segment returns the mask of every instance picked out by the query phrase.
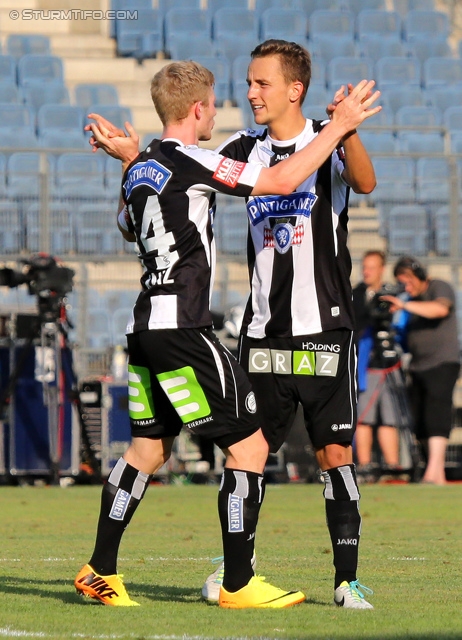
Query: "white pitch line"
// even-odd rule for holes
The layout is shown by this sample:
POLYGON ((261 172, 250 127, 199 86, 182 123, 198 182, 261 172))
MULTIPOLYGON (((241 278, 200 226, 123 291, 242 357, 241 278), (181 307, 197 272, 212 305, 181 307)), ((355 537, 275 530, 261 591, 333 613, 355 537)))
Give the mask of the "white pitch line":
MULTIPOLYGON (((43 632, 32 632, 16 630, 9 627, 4 628, 0 628, 0 637, 17 638, 53 638, 60 637, 60 634, 50 634, 43 632)), ((98 640, 119 640, 139 638, 139 634, 104 634, 92 635, 81 633, 72 633, 69 637, 78 639, 79 638, 98 640)), ((217 640, 216 637, 193 635, 182 635, 143 635, 144 640, 217 640)), ((220 640, 278 640, 273 637, 271 639, 265 636, 251 637, 243 636, 237 637, 220 637, 220 640)))

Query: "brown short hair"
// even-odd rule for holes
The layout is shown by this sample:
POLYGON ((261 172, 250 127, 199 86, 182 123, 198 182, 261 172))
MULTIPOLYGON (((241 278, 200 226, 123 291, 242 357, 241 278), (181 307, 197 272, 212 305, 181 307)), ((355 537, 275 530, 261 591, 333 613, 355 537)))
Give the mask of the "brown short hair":
POLYGON ((181 120, 187 117, 190 107, 197 102, 208 102, 210 89, 214 86, 214 76, 210 70, 193 61, 180 61, 167 64, 153 77, 151 84, 151 96, 156 110, 163 125, 181 120))
POLYGON ((251 59, 277 55, 280 59, 282 73, 287 83, 298 81, 303 84, 304 90, 300 98, 300 105, 303 104, 311 79, 311 58, 309 52, 302 46, 294 42, 290 42, 283 40, 273 39, 269 39, 258 45, 251 53, 251 59))
POLYGON ((365 252, 363 256, 363 260, 368 257, 372 256, 376 256, 380 258, 383 267, 386 263, 386 256, 385 252, 378 250, 370 250, 366 252, 365 252))

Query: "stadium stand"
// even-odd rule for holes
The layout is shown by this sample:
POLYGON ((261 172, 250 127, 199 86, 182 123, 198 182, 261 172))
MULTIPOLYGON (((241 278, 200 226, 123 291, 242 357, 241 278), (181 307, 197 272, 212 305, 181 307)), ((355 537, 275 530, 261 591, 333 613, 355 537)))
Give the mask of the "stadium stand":
POLYGON ((214 75, 215 81, 215 87, 214 85, 217 105, 222 106, 225 101, 230 99, 231 90, 230 87, 230 65, 227 58, 220 56, 210 56, 206 57, 202 56, 196 56, 194 60, 211 70, 214 75))
POLYGON ((337 37, 338 35, 349 36, 354 40, 355 28, 355 21, 354 14, 348 11, 333 11, 318 9, 311 14, 309 18, 309 37, 310 39, 318 35, 329 35, 337 37))
POLYGON ((360 37, 357 46, 361 56, 372 59, 375 63, 379 59, 386 56, 396 56, 401 57, 406 55, 408 50, 407 45, 397 38, 381 38, 371 34, 363 33, 360 37))
POLYGON ((17 104, 21 101, 18 88, 15 82, 8 80, 0 81, 0 103, 4 103, 17 104))
POLYGON ((63 84, 57 84, 53 83, 49 84, 34 84, 36 83, 23 86, 19 89, 19 95, 22 102, 31 108, 36 112, 45 104, 64 105, 70 105, 70 100, 68 88, 63 84))
POLYGON ((139 60, 155 56, 157 52, 162 51, 164 47, 163 30, 163 20, 159 11, 152 9, 138 9, 138 20, 120 19, 117 20, 117 46, 118 54, 122 56, 132 56, 139 60))
POLYGON ((429 248, 429 234, 427 214, 425 208, 416 204, 411 204, 407 205, 397 205, 391 208, 389 212, 388 248, 390 253, 397 256, 409 253, 413 255, 421 256, 426 254, 429 248))
POLYGON ((344 57, 333 58, 327 65, 327 86, 330 91, 335 92, 338 87, 349 83, 356 84, 365 78, 373 78, 373 61, 367 58, 355 57, 344 57))
POLYGON ((312 57, 322 59, 326 64, 336 57, 354 57, 356 54, 356 43, 349 35, 345 36, 341 35, 334 39, 329 35, 319 35, 313 34, 312 39, 307 46, 312 57))
POLYGON ((76 104, 81 107, 87 108, 93 105, 119 105, 119 98, 117 89, 114 85, 105 83, 82 83, 77 85, 74 90, 76 104))
POLYGON ((417 57, 408 57, 385 56, 376 61, 375 67, 375 76, 378 86, 381 90, 391 86, 414 85, 421 86, 421 64, 417 57))
POLYGON ((19 58, 17 65, 18 79, 18 84, 24 86, 29 83, 42 83, 51 82, 63 84, 64 80, 63 75, 63 64, 61 58, 51 55, 27 54, 19 58))
POLYGON ((13 56, 4 54, 0 56, 0 78, 3 82, 7 80, 16 83, 17 81, 17 65, 16 60, 13 56))
POLYGON ((426 89, 430 89, 441 84, 446 86, 453 85, 462 84, 462 60, 457 58, 437 57, 427 58, 423 65, 423 84, 426 89))
POLYGON ((356 22, 356 32, 358 39, 365 35, 382 39, 399 41, 401 38, 401 20, 399 12, 378 10, 363 10, 357 15, 356 22))
MULTIPOLYGON (((6 201, 0 201, 0 252, 6 254, 11 254, 18 253, 24 249, 24 225, 23 225, 18 204, 11 200, 6 201)), ((4 168, 3 170, 3 183, 4 181, 4 168)), ((4 297, 2 301, 4 305, 4 297)))
POLYGON ((39 34, 11 34, 7 37, 6 44, 6 53, 20 59, 24 55, 28 54, 51 55, 50 40, 47 36, 39 34))
POLYGON ((270 38, 281 39, 298 42, 306 45, 308 25, 308 20, 303 10, 280 8, 275 7, 266 10, 261 15, 261 31, 260 36, 263 41, 270 38))

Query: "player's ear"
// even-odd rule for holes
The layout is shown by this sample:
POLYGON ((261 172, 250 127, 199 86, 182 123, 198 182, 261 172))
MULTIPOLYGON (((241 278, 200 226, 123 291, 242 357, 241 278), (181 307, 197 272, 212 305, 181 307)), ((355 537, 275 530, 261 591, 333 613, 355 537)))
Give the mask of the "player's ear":
POLYGON ((291 89, 290 87, 289 97, 291 101, 291 102, 295 102, 300 99, 304 89, 303 83, 299 81, 296 81, 291 83, 291 89))
POLYGON ((203 112, 204 105, 203 104, 200 100, 199 102, 194 103, 194 113, 197 120, 200 120, 202 116, 203 112))

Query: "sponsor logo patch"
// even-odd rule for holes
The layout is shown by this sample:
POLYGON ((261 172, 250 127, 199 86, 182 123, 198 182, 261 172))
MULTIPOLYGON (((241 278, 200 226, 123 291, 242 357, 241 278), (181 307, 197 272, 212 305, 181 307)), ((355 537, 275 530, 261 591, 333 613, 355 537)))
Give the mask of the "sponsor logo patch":
POLYGON ((327 353, 320 351, 296 351, 269 349, 250 349, 249 354, 249 372, 254 373, 266 373, 323 376, 335 377, 337 373, 339 361, 339 354, 333 353, 327 353))
POLYGON ((285 250, 281 252, 278 244, 275 239, 275 234, 274 236, 275 229, 280 225, 276 225, 273 230, 269 227, 264 227, 264 235, 263 244, 264 248, 272 249, 276 248, 279 252, 284 253, 288 250, 289 246, 299 245, 301 244, 304 236, 304 225, 297 225, 295 228, 290 225, 292 229, 290 245, 289 244, 285 250))
POLYGON ((131 496, 131 494, 119 488, 114 499, 109 517, 115 520, 122 521, 128 507, 131 496))
POLYGON ((155 192, 160 194, 170 178, 172 174, 168 169, 153 159, 149 159, 144 162, 137 163, 129 170, 126 181, 124 182, 123 187, 125 194, 125 199, 129 198, 134 188, 143 185, 151 187, 155 192))
POLYGON ((255 197, 248 201, 247 206, 247 210, 249 218, 253 226, 255 226, 270 217, 285 217, 299 215, 306 217, 310 216, 313 207, 317 200, 317 195, 311 192, 297 192, 292 194, 284 196, 261 196, 255 197))
POLYGON ((243 172, 246 165, 242 162, 233 160, 229 158, 223 158, 220 162, 213 176, 213 178, 234 188, 237 185, 239 178, 243 172))
POLYGON ((244 531, 243 514, 243 498, 240 497, 233 494, 231 494, 228 499, 228 531, 232 533, 242 532, 244 531))

